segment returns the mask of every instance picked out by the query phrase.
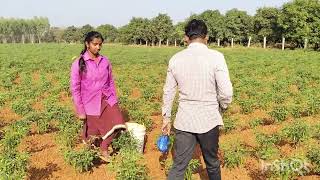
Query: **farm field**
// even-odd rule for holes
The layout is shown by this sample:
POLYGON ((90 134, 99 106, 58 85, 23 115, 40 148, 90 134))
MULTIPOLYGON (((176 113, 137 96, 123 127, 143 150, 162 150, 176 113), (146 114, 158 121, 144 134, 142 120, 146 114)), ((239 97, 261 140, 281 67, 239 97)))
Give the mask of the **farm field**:
MULTIPOLYGON (((120 151, 111 165, 100 162, 96 157, 96 152, 87 149, 81 145, 80 137, 81 123, 74 116, 72 101, 69 89, 70 65, 83 47, 79 44, 12 44, 8 45, 0 44, 0 179, 10 178, 15 179, 141 179, 147 178, 158 180, 165 179, 167 171, 172 161, 172 152, 163 157, 156 147, 156 139, 160 135, 161 121, 162 88, 165 80, 167 64, 171 56, 183 48, 163 47, 124 46, 104 44, 101 54, 108 56, 111 61, 121 107, 126 120, 144 124, 148 129, 145 151, 142 156, 135 154, 128 158, 128 152, 120 151)), ((262 49, 258 48, 217 48, 225 55, 234 89, 234 101, 224 115, 225 126, 221 128, 220 145, 220 156, 222 164, 222 178, 227 180, 232 179, 320 179, 320 53, 315 51, 262 49)), ((193 158, 198 160, 191 176, 194 179, 206 179, 205 165, 197 148, 193 158)), ((120 144, 127 140, 124 136, 117 144, 120 148, 131 149, 120 144)), ((177 108, 175 103, 173 115, 177 108)))

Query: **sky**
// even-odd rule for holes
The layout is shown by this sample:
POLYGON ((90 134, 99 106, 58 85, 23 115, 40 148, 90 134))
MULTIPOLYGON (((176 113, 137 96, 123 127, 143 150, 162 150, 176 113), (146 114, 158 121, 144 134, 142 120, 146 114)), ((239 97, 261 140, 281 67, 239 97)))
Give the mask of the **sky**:
POLYGON ((285 2, 289 2, 289 0, 211 0, 112 0, 114 1, 106 0, 0 0, 0 17, 11 18, 9 17, 20 18, 30 18, 37 16, 48 17, 51 26, 60 27, 65 27, 73 25, 78 27, 89 24, 95 27, 102 24, 111 24, 117 27, 123 26, 129 22, 132 17, 138 17, 151 18, 156 16, 160 13, 164 13, 169 15, 173 21, 174 24, 184 20, 192 14, 196 13, 197 14, 209 9, 214 10, 218 10, 223 14, 227 11, 233 8, 247 11, 249 15, 254 15, 256 10, 261 7, 281 7, 285 2))

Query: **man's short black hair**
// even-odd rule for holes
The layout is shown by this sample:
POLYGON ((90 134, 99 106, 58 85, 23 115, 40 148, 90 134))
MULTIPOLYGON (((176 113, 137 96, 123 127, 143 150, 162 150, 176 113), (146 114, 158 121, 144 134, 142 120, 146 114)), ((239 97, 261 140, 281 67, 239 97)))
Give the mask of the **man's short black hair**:
POLYGON ((205 38, 207 34, 207 27, 204 21, 195 19, 190 20, 192 21, 187 22, 189 23, 185 26, 185 35, 191 40, 193 40, 197 38, 205 38))

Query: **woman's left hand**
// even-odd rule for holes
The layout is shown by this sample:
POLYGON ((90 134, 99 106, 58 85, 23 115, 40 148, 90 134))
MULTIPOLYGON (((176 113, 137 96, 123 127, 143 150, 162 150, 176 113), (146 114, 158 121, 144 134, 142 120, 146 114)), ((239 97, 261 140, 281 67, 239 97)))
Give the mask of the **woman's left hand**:
POLYGON ((79 115, 78 118, 83 121, 86 120, 86 115, 79 115))

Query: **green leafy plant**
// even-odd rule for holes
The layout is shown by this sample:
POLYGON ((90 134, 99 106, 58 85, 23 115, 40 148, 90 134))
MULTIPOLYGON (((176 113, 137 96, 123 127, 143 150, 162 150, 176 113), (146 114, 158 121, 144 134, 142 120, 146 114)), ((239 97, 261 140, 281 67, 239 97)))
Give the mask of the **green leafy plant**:
POLYGON ((252 128, 256 128, 258 126, 263 124, 263 119, 259 118, 255 119, 254 119, 249 122, 249 126, 252 128))
POLYGON ((284 137, 288 139, 291 143, 296 144, 300 142, 302 142, 307 139, 310 135, 309 127, 305 122, 298 120, 297 119, 294 123, 288 126, 287 126, 283 129, 282 130, 283 135, 284 133, 284 137))
POLYGON ((237 141, 238 142, 229 143, 226 145, 222 146, 222 147, 224 154, 224 162, 226 167, 231 168, 239 166, 242 164, 243 164, 245 156, 247 155, 247 151, 244 145, 241 143, 237 141))
POLYGON ((295 118, 300 118, 303 112, 303 107, 299 106, 295 105, 297 106, 293 106, 290 111, 291 111, 291 115, 295 118))
POLYGON ((292 157, 290 158, 286 158, 275 160, 271 165, 268 170, 268 176, 272 179, 280 178, 282 180, 286 180, 293 179, 299 176, 302 176, 309 172, 309 167, 308 169, 306 161, 304 158, 296 157, 292 157))
MULTIPOLYGON (((189 163, 185 172, 184 178, 188 180, 192 180, 192 175, 200 166, 201 165, 198 159, 191 159, 189 163)), ((165 163, 164 166, 166 174, 168 175, 169 171, 172 167, 173 163, 173 160, 172 159, 168 159, 165 163)))
POLYGON ((110 167, 115 170, 117 175, 116 178, 120 180, 125 179, 133 180, 138 179, 148 179, 147 174, 147 169, 145 165, 141 161, 143 157, 137 150, 137 140, 132 137, 130 133, 131 132, 123 132, 119 137, 113 140, 112 144, 113 148, 119 150, 119 152, 118 157, 114 157, 111 163, 110 162, 110 167))
POLYGON ((5 132, 3 139, 1 139, 0 144, 0 178, 3 179, 24 179, 26 175, 28 159, 28 154, 26 153, 22 153, 18 152, 17 148, 21 141, 23 137, 25 137, 30 130, 30 122, 25 120, 20 120, 15 122, 9 126, 5 128, 4 132, 5 132))
POLYGON ((150 118, 148 118, 148 116, 146 112, 139 110, 130 110, 129 112, 129 116, 132 121, 136 122, 145 126, 147 130, 150 130, 152 126, 153 123, 152 122, 150 118))
POLYGON ((277 122, 281 122, 285 120, 286 120, 286 117, 287 119, 289 113, 286 107, 282 106, 278 106, 276 107, 269 113, 272 118, 277 122))
POLYGON ((43 113, 33 112, 29 114, 23 119, 31 121, 36 123, 37 127, 37 132, 41 134, 45 133, 49 130, 50 126, 50 120, 51 119, 47 118, 46 114, 43 113))
POLYGON ((199 160, 197 159, 191 159, 187 167, 185 174, 185 179, 190 180, 192 180, 192 174, 199 168, 200 164, 199 160))
POLYGON ((78 151, 72 150, 70 149, 65 151, 64 154, 65 161, 67 162, 80 172, 84 172, 89 170, 93 167, 94 163, 93 162, 97 160, 98 160, 98 155, 97 151, 87 148, 83 148, 78 151))
POLYGON ((112 144, 113 148, 118 149, 125 149, 131 151, 136 151, 137 149, 137 143, 138 143, 136 139, 134 139, 130 133, 131 132, 126 131, 126 132, 121 133, 121 135, 117 138, 112 141, 112 144))
POLYGON ((142 93, 142 97, 147 101, 151 101, 156 96, 155 91, 156 88, 153 86, 149 86, 151 85, 147 86, 143 89, 142 93))
POLYGON ((320 96, 316 97, 312 96, 308 98, 307 102, 307 106, 306 113, 310 116, 316 114, 318 114, 320 111, 320 96))
POLYGON ((316 138, 316 139, 320 140, 320 124, 315 124, 317 125, 313 126, 312 131, 312 137, 316 138))
POLYGON ((265 159, 264 160, 268 159, 272 159, 278 156, 279 151, 275 145, 276 144, 278 144, 281 140, 281 136, 276 134, 268 135, 260 133, 257 133, 256 136, 256 141, 258 142, 259 146, 256 151, 256 155, 261 159, 265 159))
POLYGON ((147 172, 147 167, 141 161, 143 156, 135 151, 125 149, 121 149, 118 157, 111 162, 110 166, 116 173, 116 179, 119 180, 124 180, 122 179, 131 180, 144 180, 148 179, 147 172))
POLYGON ((57 139, 60 145, 62 145, 62 147, 70 147, 68 148, 74 147, 75 144, 77 139, 78 139, 78 134, 81 128, 82 124, 82 123, 76 120, 72 119, 66 119, 63 121, 59 121, 58 127, 59 131, 58 134, 57 139))
POLYGON ((20 98, 16 100, 12 103, 11 107, 14 111, 16 113, 19 115, 25 115, 31 112, 32 112, 31 102, 26 99, 21 98, 20 100, 20 98))
POLYGON ((224 121, 223 119, 224 124, 223 128, 222 128, 225 133, 227 133, 235 129, 236 129, 236 127, 237 119, 231 118, 227 117, 229 118, 224 118, 224 121))
POLYGON ((27 168, 29 156, 27 153, 20 153, 16 151, 12 151, 10 152, 2 152, 0 155, 0 179, 9 179, 22 180, 26 178, 27 172, 27 168))
POLYGON ((243 99, 245 100, 241 100, 240 99, 239 104, 241 108, 241 112, 245 114, 249 114, 249 113, 253 112, 254 106, 254 101, 251 99, 243 99))
POLYGON ((1 140, 0 142, 2 146, 2 151, 4 152, 8 152, 15 151, 17 147, 20 143, 22 138, 25 137, 30 130, 30 122, 21 120, 19 120, 12 124, 8 127, 6 127, 4 136, 1 140))
POLYGON ((0 107, 2 107, 5 103, 7 101, 7 97, 8 98, 6 93, 0 93, 0 107))
POLYGON ((314 147, 310 149, 307 153, 307 157, 311 162, 312 164, 313 162, 313 171, 316 173, 320 173, 320 147, 318 146, 316 147, 314 147))

